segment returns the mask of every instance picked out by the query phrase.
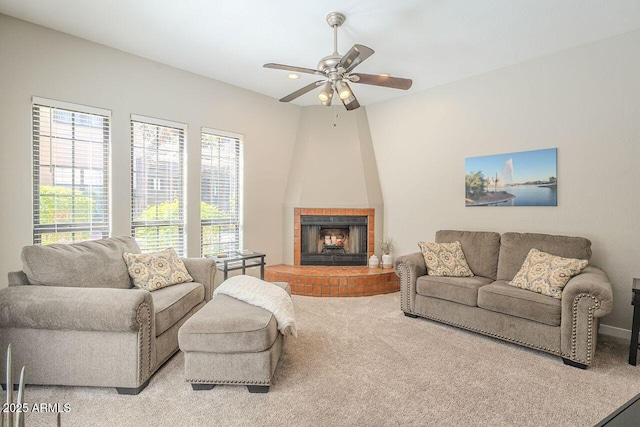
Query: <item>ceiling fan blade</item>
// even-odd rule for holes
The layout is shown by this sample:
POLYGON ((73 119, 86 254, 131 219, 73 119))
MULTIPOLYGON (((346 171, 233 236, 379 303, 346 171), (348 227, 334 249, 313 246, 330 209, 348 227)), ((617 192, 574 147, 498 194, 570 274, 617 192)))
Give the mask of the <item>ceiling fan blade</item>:
POLYGON ((408 90, 412 85, 412 80, 410 79, 379 75, 356 73, 349 75, 349 81, 356 83, 364 84, 387 87, 397 89, 408 90))
POLYGON ((319 75, 325 75, 321 71, 300 67, 272 63, 268 63, 263 65, 264 68, 268 68, 284 70, 302 73, 312 74, 319 75))
POLYGON ((370 48, 359 44, 355 44, 342 58, 340 62, 340 66, 344 68, 348 72, 354 68, 373 54, 375 52, 370 48))
POLYGON ((301 88, 284 97, 279 100, 281 102, 289 102, 297 98, 298 97, 307 93, 319 86, 320 84, 324 82, 324 80, 319 80, 301 88))

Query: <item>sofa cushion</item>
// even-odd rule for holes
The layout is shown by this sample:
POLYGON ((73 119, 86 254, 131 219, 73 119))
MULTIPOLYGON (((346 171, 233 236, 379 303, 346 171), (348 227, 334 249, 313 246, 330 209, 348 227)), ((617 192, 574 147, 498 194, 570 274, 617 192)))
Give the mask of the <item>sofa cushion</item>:
POLYGON ((251 305, 226 295, 221 294, 216 296, 186 322, 179 330, 179 345, 181 350, 187 352, 234 353, 260 352, 270 348, 279 334, 276 320, 272 313, 262 308, 251 305))
POLYGON ((156 336, 158 336, 167 330, 188 313, 193 308, 204 300, 204 286, 197 282, 188 282, 160 289, 151 293, 153 299, 156 325, 156 336))
POLYGON ((497 281, 493 283, 482 287, 478 290, 478 307, 496 312, 510 315, 534 321, 552 326, 559 326, 561 317, 561 300, 551 297, 510 286, 507 282, 501 281, 497 281))
POLYGON ((478 276, 470 277, 448 277, 422 276, 417 279, 416 288, 417 294, 424 296, 432 297, 455 302, 473 307, 477 306, 478 291, 481 287, 494 282, 491 279, 478 276))
POLYGON ((126 265, 122 257, 123 252, 139 253, 140 249, 133 237, 124 236, 83 242, 72 244, 53 244, 45 246, 37 245, 27 246, 22 249, 22 257, 23 269, 31 284, 40 285, 72 287, 107 288, 131 288, 132 284, 126 265))
POLYGON ((498 264, 497 280, 511 281, 522 266, 530 250, 534 248, 550 254, 566 258, 573 258, 587 260, 591 259, 591 241, 585 238, 531 233, 517 233, 509 232, 502 235, 500 241, 500 252, 498 264))
POLYGON ((178 256, 173 247, 165 250, 157 252, 140 254, 124 253, 123 257, 127 265, 129 274, 133 280, 134 286, 149 291, 154 291, 169 286, 181 283, 194 281, 183 262, 178 256))
POLYGON ((566 258, 553 255, 540 251, 534 248, 530 251, 521 268, 513 279, 509 284, 516 287, 560 299, 562 298, 562 292, 570 278, 580 273, 587 265, 589 261, 570 258, 566 258))
POLYGON ((498 260, 498 256, 500 248, 500 234, 495 232, 455 231, 457 230, 441 230, 436 232, 435 241, 440 243, 460 242, 470 269, 476 275, 491 278, 495 280, 497 276, 498 260))
POLYGON ((418 243, 423 255, 427 269, 427 274, 430 276, 469 277, 474 276, 473 272, 469 268, 464 254, 459 241, 450 243, 441 243, 419 242, 418 243))

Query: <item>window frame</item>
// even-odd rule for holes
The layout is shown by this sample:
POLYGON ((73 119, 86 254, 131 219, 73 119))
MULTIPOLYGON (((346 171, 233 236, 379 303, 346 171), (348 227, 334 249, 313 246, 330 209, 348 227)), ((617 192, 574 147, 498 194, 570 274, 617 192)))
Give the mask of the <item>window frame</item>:
MULTIPOLYGON (((110 183, 111 135, 112 114, 111 110, 33 96, 31 104, 32 176, 32 232, 33 244, 41 246, 43 236, 48 234, 77 233, 100 233, 102 238, 109 237, 111 230, 111 187, 110 183), (50 140, 50 147, 49 156, 52 156, 53 125, 56 112, 63 112, 71 117, 75 113, 93 116, 92 121, 98 118, 103 122, 102 153, 103 157, 102 166, 102 185, 104 202, 103 221, 97 222, 41 223, 41 178, 40 174, 41 166, 41 139, 47 136, 50 140), (41 130, 40 109, 50 108, 50 128, 49 135, 43 135, 41 130), (38 110, 38 119, 36 124, 36 110, 38 110)), ((51 185, 56 187, 56 170, 60 171, 64 169, 70 171, 71 184, 61 183, 61 187, 70 188, 75 191, 85 186, 83 181, 77 186, 75 182, 76 175, 80 177, 84 176, 84 171, 99 170, 91 168, 79 168, 73 167, 77 162, 75 148, 77 141, 75 137, 76 127, 82 126, 82 122, 76 124, 72 118, 69 124, 72 129, 72 166, 55 164, 50 158, 48 166, 52 169, 51 185)), ((76 240, 74 236, 73 242, 79 242, 84 240, 76 240)))
MULTIPOLYGON (((238 238, 236 250, 243 250, 244 238, 244 218, 243 214, 244 208, 244 135, 240 134, 206 127, 202 127, 200 134, 200 205, 203 201, 203 161, 205 157, 203 150, 204 134, 212 136, 237 140, 238 163, 236 163, 237 177, 237 191, 235 192, 237 200, 237 221, 236 225, 238 229, 238 238)), ((201 209, 199 205, 200 227, 200 256, 205 256, 204 233, 204 227, 209 226, 230 224, 228 221, 220 222, 214 219, 203 219, 201 209)))
MULTIPOLYGON (((131 173, 130 186, 131 196, 130 203, 130 231, 132 236, 136 238, 136 230, 147 228, 173 226, 178 226, 178 239, 177 246, 172 246, 181 257, 186 256, 187 240, 186 225, 186 202, 187 195, 186 178, 187 174, 186 165, 186 153, 188 129, 188 124, 136 114, 131 114, 130 121, 131 144, 130 175, 131 173), (135 221, 134 217, 135 201, 135 186, 136 186, 134 174, 135 169, 134 160, 134 154, 136 147, 134 144, 135 133, 134 132, 134 123, 140 123, 157 127, 168 128, 179 131, 179 138, 178 157, 180 183, 179 185, 181 196, 178 200, 180 213, 180 221, 170 220, 135 221)), ((153 191, 161 191, 160 181, 158 177, 153 177, 154 186, 153 191)), ((158 247, 157 250, 167 249, 158 247)), ((144 251, 144 245, 140 245, 144 251)), ((171 185, 170 189, 175 188, 171 185)))

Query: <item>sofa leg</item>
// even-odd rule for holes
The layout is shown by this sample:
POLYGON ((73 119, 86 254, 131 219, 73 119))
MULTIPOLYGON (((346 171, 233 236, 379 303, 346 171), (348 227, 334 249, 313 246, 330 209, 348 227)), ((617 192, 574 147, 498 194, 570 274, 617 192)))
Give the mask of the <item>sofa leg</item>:
POLYGON ((116 387, 118 394, 125 395, 135 395, 139 394, 142 390, 146 388, 149 383, 150 379, 149 377, 143 384, 138 387, 134 388, 130 388, 116 387))
POLYGON ((197 391, 204 390, 210 390, 214 388, 215 386, 215 384, 208 384, 196 383, 192 383, 192 389, 197 391))
POLYGON ((269 391, 270 386, 269 386, 248 385, 247 384, 247 388, 250 393, 268 393, 269 391))
POLYGON ((418 316, 414 314, 406 312, 404 312, 404 315, 407 317, 413 318, 417 318, 418 316))
MULTIPOLYGON (((18 391, 19 389, 19 384, 13 384, 13 389, 14 391, 18 391)), ((6 383, 3 383, 1 384, 2 390, 7 390, 7 386, 6 383)), ((26 388, 26 385, 25 386, 26 388)))
POLYGON ((581 369, 587 369, 587 365, 579 363, 569 359, 563 358, 562 359, 563 361, 565 365, 566 365, 574 367, 581 369))

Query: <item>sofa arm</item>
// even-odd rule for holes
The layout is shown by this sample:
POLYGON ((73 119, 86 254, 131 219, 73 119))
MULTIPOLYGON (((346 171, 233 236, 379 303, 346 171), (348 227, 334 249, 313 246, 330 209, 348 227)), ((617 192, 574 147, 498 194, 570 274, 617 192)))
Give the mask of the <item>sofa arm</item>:
POLYGON ((613 307, 613 298, 612 287, 606 274, 599 268, 592 266, 587 266, 581 273, 571 278, 565 287, 562 294, 562 314, 569 313, 573 312, 575 303, 577 298, 581 298, 585 294, 594 299, 594 304, 588 304, 593 307, 593 317, 602 317, 611 312, 613 307))
POLYGON ((613 305, 613 297, 612 288, 607 275, 600 269, 589 265, 583 272, 570 279, 563 291, 562 298, 561 331, 561 345, 563 356, 570 359, 586 365, 590 365, 595 351, 598 329, 598 323, 597 319, 611 312, 613 305))
POLYGON ((148 291, 133 289, 59 287, 36 285, 16 286, 0 289, 0 328, 17 328, 59 330, 116 332, 143 331, 155 337, 154 309, 151 295, 148 291))
POLYGON ((394 262, 395 271, 401 280, 401 309, 405 312, 413 312, 415 303, 416 285, 417 278, 427 274, 427 269, 422 252, 418 252, 398 257, 394 262))
POLYGON ((204 285, 205 291, 205 301, 209 301, 211 300, 214 287, 214 280, 217 269, 215 260, 208 258, 182 258, 183 261, 189 273, 195 281, 204 285))

